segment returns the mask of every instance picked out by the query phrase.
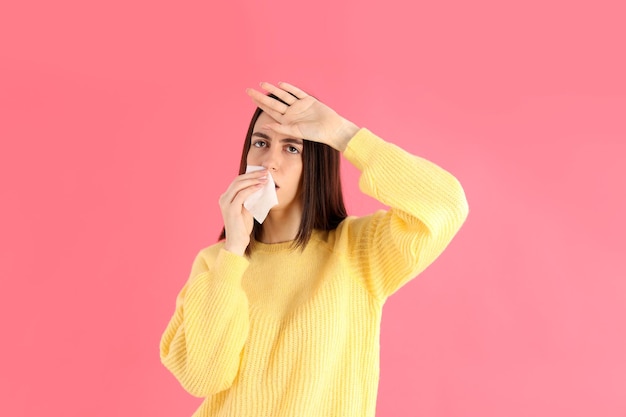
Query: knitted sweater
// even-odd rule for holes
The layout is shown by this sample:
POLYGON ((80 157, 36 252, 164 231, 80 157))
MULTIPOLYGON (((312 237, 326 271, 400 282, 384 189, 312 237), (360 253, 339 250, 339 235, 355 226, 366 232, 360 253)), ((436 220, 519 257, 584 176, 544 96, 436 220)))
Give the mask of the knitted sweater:
POLYGON ((363 217, 348 217, 333 231, 315 231, 303 252, 289 248, 292 243, 264 244, 257 241, 249 258, 223 250, 223 241, 200 251, 193 264, 190 277, 177 297, 175 311, 161 339, 160 359, 191 395, 206 398, 193 417, 374 417, 379 376, 379 335, 383 304, 390 295, 432 263, 448 244, 464 222, 469 210, 463 189, 455 177, 436 165, 382 140, 366 129, 361 129, 350 141, 343 155, 361 171, 359 185, 362 191, 391 208, 363 217))

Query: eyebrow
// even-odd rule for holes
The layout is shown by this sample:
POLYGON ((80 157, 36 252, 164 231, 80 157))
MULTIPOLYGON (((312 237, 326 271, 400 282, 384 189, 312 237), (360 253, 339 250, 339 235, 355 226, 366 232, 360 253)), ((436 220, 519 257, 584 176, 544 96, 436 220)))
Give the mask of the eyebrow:
MULTIPOLYGON (((280 140, 281 143, 291 143, 301 145, 304 143, 301 139, 285 138, 280 140)), ((262 132, 255 132, 251 134, 254 136, 259 137, 263 139, 267 140, 271 142, 272 139, 266 134, 262 132)))

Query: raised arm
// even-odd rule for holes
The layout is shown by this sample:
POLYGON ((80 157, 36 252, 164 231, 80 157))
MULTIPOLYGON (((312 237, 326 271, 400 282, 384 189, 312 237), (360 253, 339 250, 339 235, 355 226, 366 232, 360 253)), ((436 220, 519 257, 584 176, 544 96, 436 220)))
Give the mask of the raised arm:
POLYGON ((408 153, 395 145, 384 141, 366 129, 361 128, 339 115, 332 109, 298 88, 287 83, 279 83, 277 87, 268 83, 261 83, 262 88, 282 99, 287 105, 253 89, 246 90, 253 101, 277 122, 265 126, 279 133, 326 144, 338 150, 362 172, 360 183, 361 190, 392 209, 359 219, 347 219, 338 229, 338 249, 344 251, 373 295, 377 297, 387 297, 434 261, 450 242, 468 216, 468 206, 463 189, 455 177, 434 163, 408 153))
POLYGON ((361 129, 350 142, 344 156, 362 172, 359 182, 361 190, 391 208, 362 218, 345 221, 338 231, 341 241, 336 244, 343 248, 371 292, 377 297, 387 297, 426 268, 442 253, 464 222, 468 214, 468 206, 463 189, 457 179, 448 172, 435 164, 422 158, 412 155, 395 145, 384 141, 366 129, 361 129))

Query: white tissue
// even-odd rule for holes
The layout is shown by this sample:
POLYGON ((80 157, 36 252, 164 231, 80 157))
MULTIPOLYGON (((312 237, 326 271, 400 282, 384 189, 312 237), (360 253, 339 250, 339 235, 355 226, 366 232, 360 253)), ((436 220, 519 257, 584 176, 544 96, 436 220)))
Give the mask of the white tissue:
MULTIPOLYGON (((268 180, 264 187, 250 195, 244 202, 244 206, 253 216, 259 223, 263 223, 269 212, 272 207, 278 204, 274 181, 269 171, 267 176, 268 180)), ((262 166, 255 166, 251 165, 246 167, 246 173, 257 171, 264 169, 262 166)))

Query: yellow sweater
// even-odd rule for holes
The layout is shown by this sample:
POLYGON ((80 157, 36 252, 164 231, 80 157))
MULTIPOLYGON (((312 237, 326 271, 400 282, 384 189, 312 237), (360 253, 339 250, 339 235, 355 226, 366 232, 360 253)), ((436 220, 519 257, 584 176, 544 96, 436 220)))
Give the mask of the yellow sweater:
POLYGON ((268 244, 256 242, 250 257, 242 257, 224 250, 222 242, 201 250, 194 261, 189 279, 177 297, 175 311, 162 337, 160 351, 162 362, 192 395, 206 398, 193 417, 374 417, 379 375, 379 333, 383 304, 391 294, 430 265, 450 242, 466 218, 468 207, 463 190, 456 178, 436 165, 384 141, 364 128, 351 139, 344 156, 362 172, 359 183, 362 191, 391 208, 363 217, 347 217, 335 231, 315 231, 303 252, 290 250, 290 243, 268 244))

